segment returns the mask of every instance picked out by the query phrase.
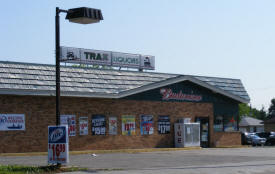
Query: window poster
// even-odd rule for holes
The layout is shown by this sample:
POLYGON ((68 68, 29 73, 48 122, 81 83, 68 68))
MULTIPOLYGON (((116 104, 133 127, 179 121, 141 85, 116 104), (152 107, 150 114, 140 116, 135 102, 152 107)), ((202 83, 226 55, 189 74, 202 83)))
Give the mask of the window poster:
POLYGON ((88 135, 88 117, 79 117, 79 134, 82 135, 88 135))
POLYGON ((141 135, 149 135, 153 134, 154 129, 153 120, 153 116, 151 115, 141 115, 140 118, 140 125, 141 135))
POLYGON ((237 131, 237 118, 233 116, 225 116, 224 119, 224 131, 227 132, 237 131))
POLYGON ((106 123, 105 116, 103 115, 93 115, 92 118, 92 135, 105 135, 106 133, 106 123))
POLYGON ((68 125, 68 130, 69 136, 76 136, 76 119, 75 115, 61 115, 60 118, 60 124, 63 125, 68 125))
POLYGON ((122 116, 122 135, 134 135, 136 134, 135 129, 135 116, 122 116))
POLYGON ((25 129, 25 115, 23 114, 0 114, 0 131, 12 131, 19 130, 24 131, 25 129))
POLYGON ((109 134, 112 135, 117 135, 117 117, 109 117, 109 134))
POLYGON ((158 130, 159 134, 169 134, 170 132, 170 120, 169 116, 159 116, 158 119, 158 130))

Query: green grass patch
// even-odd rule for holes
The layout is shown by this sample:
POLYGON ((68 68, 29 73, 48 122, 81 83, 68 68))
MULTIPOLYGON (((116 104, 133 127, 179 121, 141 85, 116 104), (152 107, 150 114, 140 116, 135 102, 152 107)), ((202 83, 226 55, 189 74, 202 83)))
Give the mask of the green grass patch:
POLYGON ((58 167, 53 165, 51 166, 44 166, 38 167, 28 166, 10 165, 6 166, 2 165, 0 165, 0 174, 51 174, 63 172, 83 171, 85 171, 89 170, 85 168, 71 167, 58 167))

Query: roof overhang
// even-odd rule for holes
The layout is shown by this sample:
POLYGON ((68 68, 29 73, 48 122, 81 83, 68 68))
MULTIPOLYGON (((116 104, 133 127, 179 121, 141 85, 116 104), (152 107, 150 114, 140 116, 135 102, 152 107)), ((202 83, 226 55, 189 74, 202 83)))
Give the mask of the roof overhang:
MULTIPOLYGON (((250 101, 245 99, 218 88, 214 86, 210 85, 191 76, 185 75, 179 75, 179 76, 154 83, 153 83, 136 88, 118 93, 94 93, 88 92, 66 91, 62 91, 62 87, 61 90, 61 96, 74 97, 81 97, 102 98, 113 98, 117 99, 122 98, 136 94, 162 87, 181 82, 185 81, 189 81, 193 83, 208 89, 215 93, 217 93, 225 96, 242 103, 247 103, 250 101)), ((36 90, 20 89, 16 90, 4 89, 0 89, 0 94, 9 95, 22 95, 43 96, 55 96, 55 91, 43 90, 36 90)))
POLYGON ((179 76, 165 80, 147 85, 141 86, 141 87, 130 90, 125 91, 120 93, 120 98, 129 96, 135 94, 150 90, 173 84, 185 81, 189 81, 193 83, 208 89, 215 93, 218 93, 225 96, 242 103, 249 103, 249 100, 245 100, 245 99, 220 89, 214 86, 210 85, 205 82, 199 80, 191 76, 185 75, 181 75, 179 76))

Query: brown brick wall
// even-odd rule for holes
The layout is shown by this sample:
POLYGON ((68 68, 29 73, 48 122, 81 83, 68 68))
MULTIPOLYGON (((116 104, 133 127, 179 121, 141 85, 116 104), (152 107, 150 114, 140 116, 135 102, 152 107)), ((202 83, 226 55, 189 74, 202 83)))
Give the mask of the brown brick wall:
POLYGON ((237 146, 241 145, 241 133, 239 132, 215 132, 212 138, 211 145, 212 147, 216 147, 233 146, 237 146))
MULTIPOLYGON (((209 117, 211 131, 209 136, 213 135, 213 106, 209 103, 172 102, 160 102, 106 99, 77 98, 69 97, 61 97, 61 114, 72 115, 76 115, 76 137, 70 137, 70 150, 83 150, 106 149, 144 148, 147 147, 174 147, 174 129, 173 124, 178 118, 189 117, 194 121, 195 117, 209 117), (107 124, 106 136, 102 135, 91 135, 91 118, 92 114, 102 114, 106 116, 107 124), (121 115, 133 115, 136 119, 136 136, 125 136, 121 135, 121 115), (140 135, 140 123, 139 116, 143 114, 154 115, 154 135, 140 135), (162 135, 158 134, 157 127, 157 115, 169 115, 171 122, 171 134, 162 135), (83 136, 79 136, 79 131, 78 122, 80 116, 87 116, 89 120, 89 135, 83 136), (108 116, 117 116, 118 120, 118 135, 108 135, 108 116)), ((26 131, 0 131, 0 152, 26 152, 47 151, 47 129, 48 125, 55 125, 55 97, 16 96, 0 96, 0 113, 10 113, 25 114, 25 121, 26 131)), ((225 141, 227 142, 227 139, 220 138, 220 142, 225 141)), ((212 145, 214 140, 211 139, 212 145)))

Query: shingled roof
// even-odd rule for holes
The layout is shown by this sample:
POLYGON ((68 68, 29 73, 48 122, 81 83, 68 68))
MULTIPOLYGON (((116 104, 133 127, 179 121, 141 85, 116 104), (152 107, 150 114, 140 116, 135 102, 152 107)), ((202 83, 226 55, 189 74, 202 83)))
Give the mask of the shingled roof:
POLYGON ((263 126, 262 122, 264 121, 257 119, 251 117, 245 116, 243 118, 242 116, 241 122, 240 120, 239 126, 263 126))
MULTIPOLYGON (((222 94, 245 103, 249 102, 249 97, 244 87, 239 79, 235 79, 211 77, 174 74, 159 73, 147 72, 129 71, 107 70, 87 68, 66 67, 62 65, 61 70, 61 95, 66 96, 96 97, 119 98, 135 93, 139 89, 148 89, 161 84, 166 84, 182 80, 189 80, 222 94)), ((55 65, 35 64, 30 63, 8 62, 0 61, 0 94, 31 95, 55 95, 55 65)))

